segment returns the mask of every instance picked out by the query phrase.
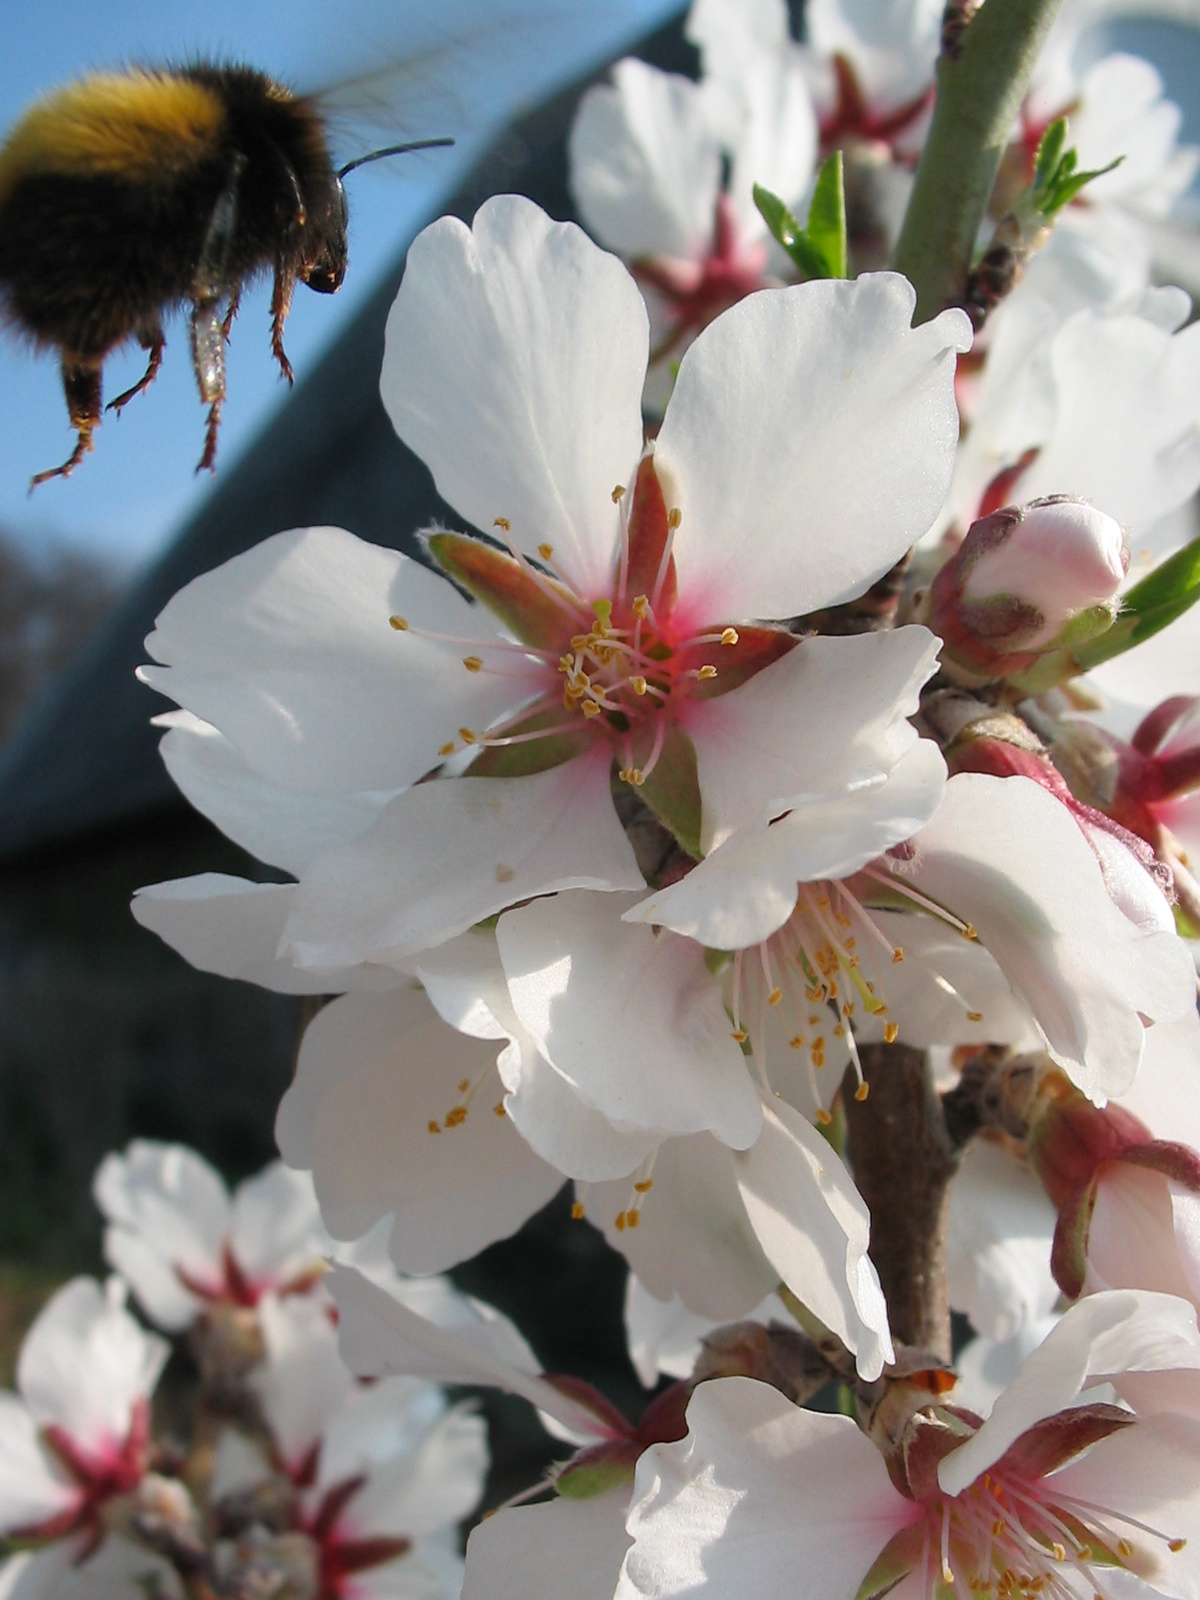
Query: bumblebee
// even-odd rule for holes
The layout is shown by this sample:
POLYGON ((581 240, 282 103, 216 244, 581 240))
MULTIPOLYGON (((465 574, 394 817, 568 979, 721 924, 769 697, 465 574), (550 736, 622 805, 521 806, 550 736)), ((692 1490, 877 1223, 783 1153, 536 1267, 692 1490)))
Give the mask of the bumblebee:
MULTIPOLYGON (((0 300, 9 323, 40 346, 57 348, 75 447, 63 465, 38 474, 30 486, 71 473, 90 449, 102 412, 102 365, 111 351, 134 338, 148 354, 140 380, 108 404, 117 412, 152 383, 163 359, 163 317, 178 307, 190 306, 190 342, 200 396, 208 411, 204 451, 197 470, 213 469, 226 386, 224 349, 244 286, 262 274, 273 273, 271 345, 285 379, 293 380, 282 337, 296 283, 329 295, 341 286, 347 265, 347 207, 341 179, 358 161, 336 170, 318 97, 299 96, 252 67, 199 63, 91 74, 51 94, 29 110, 0 147, 0 300)), ((453 141, 441 139, 390 147, 363 159, 453 141)))

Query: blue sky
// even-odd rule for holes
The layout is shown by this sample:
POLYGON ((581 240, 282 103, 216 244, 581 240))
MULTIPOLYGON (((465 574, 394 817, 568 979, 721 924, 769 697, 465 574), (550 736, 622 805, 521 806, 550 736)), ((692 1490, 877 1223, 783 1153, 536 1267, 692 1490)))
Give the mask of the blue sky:
MULTIPOLYGON (((399 54, 409 41, 469 33, 474 25, 510 15, 513 27, 489 33, 485 46, 455 58, 452 70, 459 103, 421 105, 413 134, 457 132, 468 115, 471 130, 457 148, 366 169, 347 180, 351 211, 351 268, 342 291, 332 299, 298 290, 287 333, 288 354, 301 377, 361 304, 415 222, 432 212, 504 117, 671 14, 678 0, 365 0, 188 0, 38 0, 5 6, 4 49, 0 56, 0 129, 7 129, 35 96, 90 67, 203 54, 244 59, 299 87, 318 85, 399 54)), ((56 480, 27 495, 31 473, 64 460, 72 444, 54 356, 36 356, 9 336, 0 339, 0 526, 29 546, 48 540, 96 550, 131 565, 158 550, 209 486, 192 471, 202 449, 204 413, 198 400, 182 321, 168 324, 166 361, 155 385, 119 418, 108 416, 98 434, 96 450, 70 480, 56 480)), ((286 392, 270 355, 267 285, 244 298, 229 354, 229 397, 223 420, 220 461, 228 467, 286 392)), ((106 395, 113 396, 141 373, 142 352, 114 357, 105 373, 106 395)))

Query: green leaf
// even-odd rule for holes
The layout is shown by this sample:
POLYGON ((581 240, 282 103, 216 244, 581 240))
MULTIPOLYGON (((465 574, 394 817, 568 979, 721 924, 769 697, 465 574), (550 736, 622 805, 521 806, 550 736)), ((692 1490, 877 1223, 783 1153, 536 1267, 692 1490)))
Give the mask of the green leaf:
POLYGON ((1101 169, 1077 171, 1078 154, 1074 148, 1064 149, 1068 129, 1067 118, 1060 117, 1048 127, 1039 144, 1034 163, 1034 175, 1027 194, 1029 204, 1044 220, 1049 220, 1074 199, 1088 183, 1112 170, 1124 160, 1123 155, 1101 169))
POLYGON ((825 276, 842 279, 848 275, 846 210, 845 205, 843 152, 839 149, 827 158, 819 171, 810 208, 806 230, 809 241, 821 256, 826 266, 825 276))
POLYGON ((848 274, 847 230, 845 205, 843 156, 839 149, 823 163, 817 178, 806 226, 802 226, 781 199, 757 183, 753 191, 755 202, 770 231, 806 279, 844 277, 848 274))

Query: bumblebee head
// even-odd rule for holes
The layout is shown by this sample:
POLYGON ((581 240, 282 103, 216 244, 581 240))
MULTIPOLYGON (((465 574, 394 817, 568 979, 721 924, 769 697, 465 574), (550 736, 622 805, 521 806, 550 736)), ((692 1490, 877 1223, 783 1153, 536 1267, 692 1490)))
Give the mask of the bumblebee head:
POLYGON ((339 289, 344 279, 347 265, 348 245, 347 235, 348 209, 344 189, 339 176, 335 177, 336 193, 330 208, 330 216, 320 239, 316 253, 307 263, 300 273, 301 280, 317 293, 332 294, 339 289))

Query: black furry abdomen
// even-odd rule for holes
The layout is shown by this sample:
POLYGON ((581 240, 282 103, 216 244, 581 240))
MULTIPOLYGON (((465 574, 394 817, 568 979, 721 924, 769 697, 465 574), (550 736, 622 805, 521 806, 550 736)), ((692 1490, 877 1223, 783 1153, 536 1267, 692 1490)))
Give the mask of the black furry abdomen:
POLYGON ((189 296, 211 215, 226 174, 212 161, 210 171, 194 171, 171 182, 132 184, 105 176, 30 175, 16 184, 0 208, 0 288, 10 317, 41 342, 59 344, 86 358, 98 358, 132 334, 140 325, 189 296))

